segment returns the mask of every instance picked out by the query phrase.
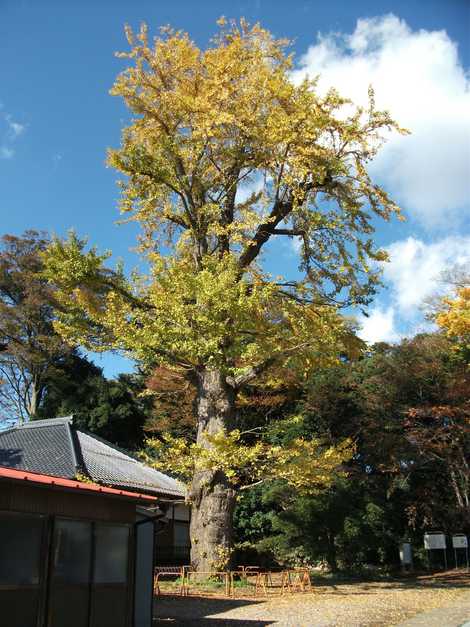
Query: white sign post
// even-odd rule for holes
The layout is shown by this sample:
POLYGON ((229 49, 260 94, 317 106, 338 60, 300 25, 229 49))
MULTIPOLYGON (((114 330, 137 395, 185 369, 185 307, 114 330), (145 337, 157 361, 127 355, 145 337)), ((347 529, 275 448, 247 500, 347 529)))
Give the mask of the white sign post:
POLYGON ((399 547, 399 552, 402 569, 405 570, 408 568, 411 570, 413 566, 412 552, 411 543, 407 542, 403 542, 399 547))
POLYGON ((439 532, 434 533, 426 533, 424 536, 424 543, 425 549, 429 550, 433 550, 446 549, 446 542, 444 533, 439 532))
POLYGON ((424 546, 427 551, 438 550, 443 550, 444 554, 444 558, 445 568, 447 570, 446 542, 445 534, 442 533, 442 532, 432 532, 424 534, 424 546))
POLYGON ((452 537, 452 544, 454 549, 455 565, 458 569, 457 552, 458 549, 465 549, 467 569, 468 571, 469 567, 468 543, 467 535, 459 533, 461 534, 454 534, 452 537))

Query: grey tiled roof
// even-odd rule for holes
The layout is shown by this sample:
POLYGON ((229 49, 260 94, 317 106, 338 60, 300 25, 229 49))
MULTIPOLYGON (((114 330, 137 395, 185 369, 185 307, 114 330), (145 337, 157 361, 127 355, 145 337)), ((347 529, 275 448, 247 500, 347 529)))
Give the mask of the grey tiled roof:
POLYGON ((69 424, 71 420, 69 417, 52 420, 34 421, 19 427, 14 427, 0 433, 0 466, 4 466, 67 478, 73 478, 77 472, 75 453, 72 442, 69 424))
POLYGON ((38 472, 66 478, 74 478, 78 470, 84 472, 95 482, 114 487, 133 489, 143 492, 182 498, 185 493, 180 483, 168 476, 146 466, 126 453, 94 435, 79 430, 74 427, 72 417, 35 421, 0 432, 0 466, 4 466, 38 472))
POLYGON ((183 492, 180 484, 172 478, 145 465, 95 436, 81 431, 76 431, 85 470, 94 481, 125 488, 136 488, 142 491, 149 491, 155 493, 163 493, 178 496, 183 496, 183 492))

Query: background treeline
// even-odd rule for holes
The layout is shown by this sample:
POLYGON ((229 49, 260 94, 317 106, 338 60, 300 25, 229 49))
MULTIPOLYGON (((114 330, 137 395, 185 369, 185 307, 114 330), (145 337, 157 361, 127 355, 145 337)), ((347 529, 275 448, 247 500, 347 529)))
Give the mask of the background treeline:
POLYGON ((301 561, 326 563, 331 570, 353 568, 366 564, 393 566, 398 562, 397 544, 404 539, 410 539, 418 550, 417 561, 424 561, 423 532, 436 529, 446 532, 470 532, 470 411, 469 402, 470 380, 466 356, 442 334, 419 335, 394 346, 379 343, 360 359, 317 375, 298 388, 294 406, 301 418, 294 428, 336 442, 348 435, 356 442, 356 454, 349 465, 347 478, 339 480, 333 489, 315 497, 297 497, 284 489, 282 485, 259 488, 241 499, 237 513, 237 533, 245 549, 263 552, 285 563, 301 561))
MULTIPOLYGON (((282 482, 256 485, 240 493, 235 515, 235 525, 238 559, 241 563, 324 564, 332 571, 370 565, 394 568, 398 565, 398 543, 410 539, 415 547, 415 563, 424 565, 423 532, 433 530, 470 533, 470 374, 466 350, 440 333, 428 333, 407 339, 396 345, 377 344, 355 361, 345 361, 302 382, 286 371, 283 384, 274 386, 266 379, 265 384, 246 388, 238 403, 242 427, 253 439, 260 430, 267 430, 274 443, 290 442, 295 437, 316 437, 331 445, 350 437, 356 444, 356 453, 346 467, 347 476, 338 480, 333 488, 315 496, 300 496, 282 482)), ((146 429, 188 435, 193 427, 191 407, 193 400, 190 386, 160 368, 149 381, 156 395, 153 418, 146 423, 146 429)))
MULTIPOLYGON (((282 445, 299 436, 336 444, 349 437, 355 442, 355 454, 345 468, 346 476, 337 480, 332 489, 315 496, 301 496, 281 482, 260 483, 240 492, 234 517, 238 559, 242 562, 290 564, 326 564, 332 571, 370 565, 393 567, 398 563, 397 543, 409 538, 419 550, 416 558, 423 558, 422 541, 423 531, 436 530, 470 533, 470 377, 468 344, 457 342, 438 332, 418 335, 395 345, 376 344, 353 361, 344 359, 339 365, 306 377, 286 370, 244 389, 237 402, 240 427, 248 441, 267 433, 273 443, 282 445)), ((135 374, 123 374, 110 381, 78 348, 67 346, 53 328, 56 307, 54 288, 41 275, 41 252, 49 241, 47 235, 31 231, 21 237, 3 236, 0 254, 0 429, 18 421, 74 414, 81 427, 132 451, 143 448, 146 436, 167 433, 195 437, 194 390, 182 375, 162 368, 148 368, 135 374)))

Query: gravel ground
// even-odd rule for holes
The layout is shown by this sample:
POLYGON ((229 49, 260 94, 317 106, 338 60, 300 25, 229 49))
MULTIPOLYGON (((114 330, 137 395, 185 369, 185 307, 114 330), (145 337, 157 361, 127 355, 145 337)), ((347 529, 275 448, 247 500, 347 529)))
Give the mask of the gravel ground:
POLYGON ((438 576, 428 576, 415 579, 402 579, 384 582, 344 583, 332 584, 323 582, 316 585, 313 592, 269 598, 231 599, 220 597, 183 597, 164 595, 156 598, 154 625, 197 625, 201 627, 263 627, 269 625, 300 627, 382 627, 424 625, 428 627, 456 627, 470 620, 470 577, 468 573, 450 573, 438 576), (429 611, 429 618, 423 617, 424 622, 409 622, 413 617, 429 611), (431 611, 442 608, 437 614, 431 611))
POLYGON ((403 622, 397 627, 470 627, 470 591, 459 596, 457 600, 449 606, 440 607, 433 610, 418 614, 414 617, 403 622))

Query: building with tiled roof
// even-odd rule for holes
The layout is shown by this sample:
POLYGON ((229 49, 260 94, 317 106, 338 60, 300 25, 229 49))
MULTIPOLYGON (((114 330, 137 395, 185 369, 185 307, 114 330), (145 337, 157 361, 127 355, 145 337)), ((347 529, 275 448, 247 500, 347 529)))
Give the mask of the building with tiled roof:
MULTIPOLYGON (((59 419, 45 424, 12 429, 1 434, 0 496, 0 594, 1 624, 11 627, 151 627, 155 553, 165 549, 164 543, 156 549, 159 521, 164 513, 160 506, 160 497, 132 489, 126 490, 61 476, 76 472, 78 456, 82 449, 73 441, 77 436, 69 420, 59 419), (48 469, 51 474, 30 470, 32 466, 48 469)), ((140 476, 135 472, 132 481, 140 481, 140 476)))
POLYGON ((0 466, 50 475, 70 479, 85 475, 95 483, 118 488, 135 490, 172 500, 184 500, 184 488, 180 483, 171 477, 147 466, 129 454, 93 434, 80 430, 74 426, 73 417, 67 417, 32 421, 0 432, 0 466))
POLYGON ((190 512, 188 506, 183 503, 185 495, 184 486, 173 478, 147 466, 128 453, 95 435, 77 428, 72 416, 59 418, 38 420, 15 426, 0 432, 0 467, 41 474, 70 480, 87 478, 96 484, 120 490, 136 492, 158 497, 158 509, 160 513, 156 529, 155 559, 157 564, 188 564, 190 551, 189 528, 190 512))

